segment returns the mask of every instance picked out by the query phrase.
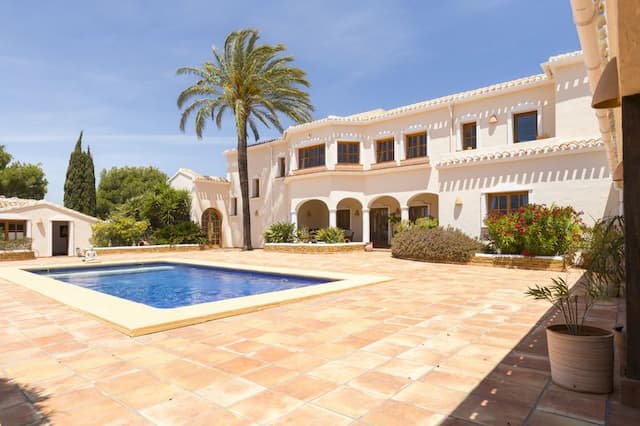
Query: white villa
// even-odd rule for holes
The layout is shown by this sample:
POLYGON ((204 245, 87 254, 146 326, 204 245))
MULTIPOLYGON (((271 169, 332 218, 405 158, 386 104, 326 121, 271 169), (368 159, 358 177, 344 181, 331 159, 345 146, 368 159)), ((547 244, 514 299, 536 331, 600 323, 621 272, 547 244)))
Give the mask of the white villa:
MULTIPOLYGON (((311 229, 332 226, 344 228, 353 241, 373 242, 375 246, 387 246, 392 238, 388 217, 393 215, 412 220, 424 216, 436 217, 443 226, 451 225, 473 236, 482 236, 484 218, 490 211, 515 209, 526 203, 569 205, 584 213, 585 222, 621 211, 621 193, 613 181, 609 162, 596 115, 590 104, 592 95, 582 53, 574 52, 549 58, 542 66, 543 73, 386 111, 379 109, 344 117, 333 116, 288 128, 280 138, 250 146, 248 152, 253 244, 258 247, 263 244, 263 230, 274 222, 289 221, 311 229)), ((228 166, 226 179, 204 176, 182 168, 169 180, 173 187, 191 190, 193 219, 202 224, 211 242, 226 247, 242 246, 241 202, 236 150, 227 150, 226 154, 228 166)))

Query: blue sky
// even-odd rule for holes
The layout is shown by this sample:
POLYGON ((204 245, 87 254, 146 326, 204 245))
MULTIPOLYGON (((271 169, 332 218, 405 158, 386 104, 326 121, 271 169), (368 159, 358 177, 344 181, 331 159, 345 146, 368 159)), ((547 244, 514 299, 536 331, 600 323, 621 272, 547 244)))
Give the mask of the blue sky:
MULTIPOLYGON (((220 1, 204 0, 158 1, 118 0, 97 2, 52 0, 35 5, 26 1, 3 2, 0 18, 0 140, 17 160, 43 164, 49 183, 48 200, 61 203, 67 162, 81 128, 85 131, 85 143, 91 146, 98 174, 101 169, 125 165, 155 165, 170 175, 180 167, 188 167, 205 174, 226 175, 226 165, 222 151, 235 145, 235 135, 231 117, 220 131, 211 123, 202 142, 197 140, 191 126, 184 135, 178 130, 179 114, 175 101, 178 93, 192 81, 187 77, 174 75, 177 67, 201 64, 211 58, 211 45, 221 45, 229 31, 248 27, 260 29, 264 43, 284 43, 312 83, 311 94, 316 119, 331 115, 346 115, 378 108, 391 108, 541 72, 539 65, 552 55, 580 49, 568 0, 432 0, 220 1)), ((274 137, 276 132, 264 130, 261 138, 274 137)))

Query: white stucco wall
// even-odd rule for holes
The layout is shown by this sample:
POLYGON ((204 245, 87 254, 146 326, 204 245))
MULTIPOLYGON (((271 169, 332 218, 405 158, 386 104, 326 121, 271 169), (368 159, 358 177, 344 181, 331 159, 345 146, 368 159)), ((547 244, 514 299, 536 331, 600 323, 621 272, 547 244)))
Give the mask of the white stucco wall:
POLYGON ((87 249, 90 245, 90 240, 92 233, 92 225, 99 220, 92 218, 49 204, 36 204, 36 205, 14 209, 0 213, 0 219, 23 220, 27 221, 27 237, 33 238, 32 248, 37 257, 51 256, 53 247, 52 228, 53 221, 69 222, 69 235, 68 256, 74 256, 76 248, 87 249))

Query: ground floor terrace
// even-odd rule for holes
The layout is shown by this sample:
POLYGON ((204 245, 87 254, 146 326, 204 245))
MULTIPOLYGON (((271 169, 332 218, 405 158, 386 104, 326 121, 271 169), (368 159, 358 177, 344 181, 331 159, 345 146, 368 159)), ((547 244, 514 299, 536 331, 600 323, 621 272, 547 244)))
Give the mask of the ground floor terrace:
MULTIPOLYGON (((618 404, 616 392, 609 396, 577 394, 551 384, 543 327, 556 319, 546 304, 525 299, 523 292, 530 284, 547 282, 553 273, 413 262, 392 259, 387 252, 309 255, 214 250, 192 253, 175 253, 175 257, 263 265, 383 274, 394 278, 384 283, 242 315, 135 338, 127 337, 91 317, 0 279, 0 421, 1 425, 50 423, 57 424, 195 424, 390 425, 394 424, 499 425, 552 425, 635 424, 640 414, 618 404)), ((616 301, 598 306, 591 315, 594 322, 604 327, 613 326, 617 317, 616 301)), ((13 264, 30 265, 70 262, 57 257, 13 264)), ((102 260, 125 259, 125 255, 114 255, 102 260)), ((580 274, 572 271, 568 276, 573 282, 580 274)), ((146 259, 167 254, 140 256, 146 259)))

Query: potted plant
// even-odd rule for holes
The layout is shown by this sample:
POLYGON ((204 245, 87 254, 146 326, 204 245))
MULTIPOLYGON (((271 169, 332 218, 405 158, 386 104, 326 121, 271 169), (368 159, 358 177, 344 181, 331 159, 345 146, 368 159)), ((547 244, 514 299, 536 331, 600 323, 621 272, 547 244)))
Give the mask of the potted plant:
POLYGON ((601 279, 587 272, 571 292, 565 280, 559 277, 552 279, 552 285, 530 287, 525 294, 537 300, 545 300, 553 304, 562 314, 565 323, 547 326, 546 333, 552 381, 562 387, 580 392, 597 393, 611 393, 613 385, 613 333, 609 330, 583 325, 588 314, 597 301, 606 298, 607 290, 601 279))

